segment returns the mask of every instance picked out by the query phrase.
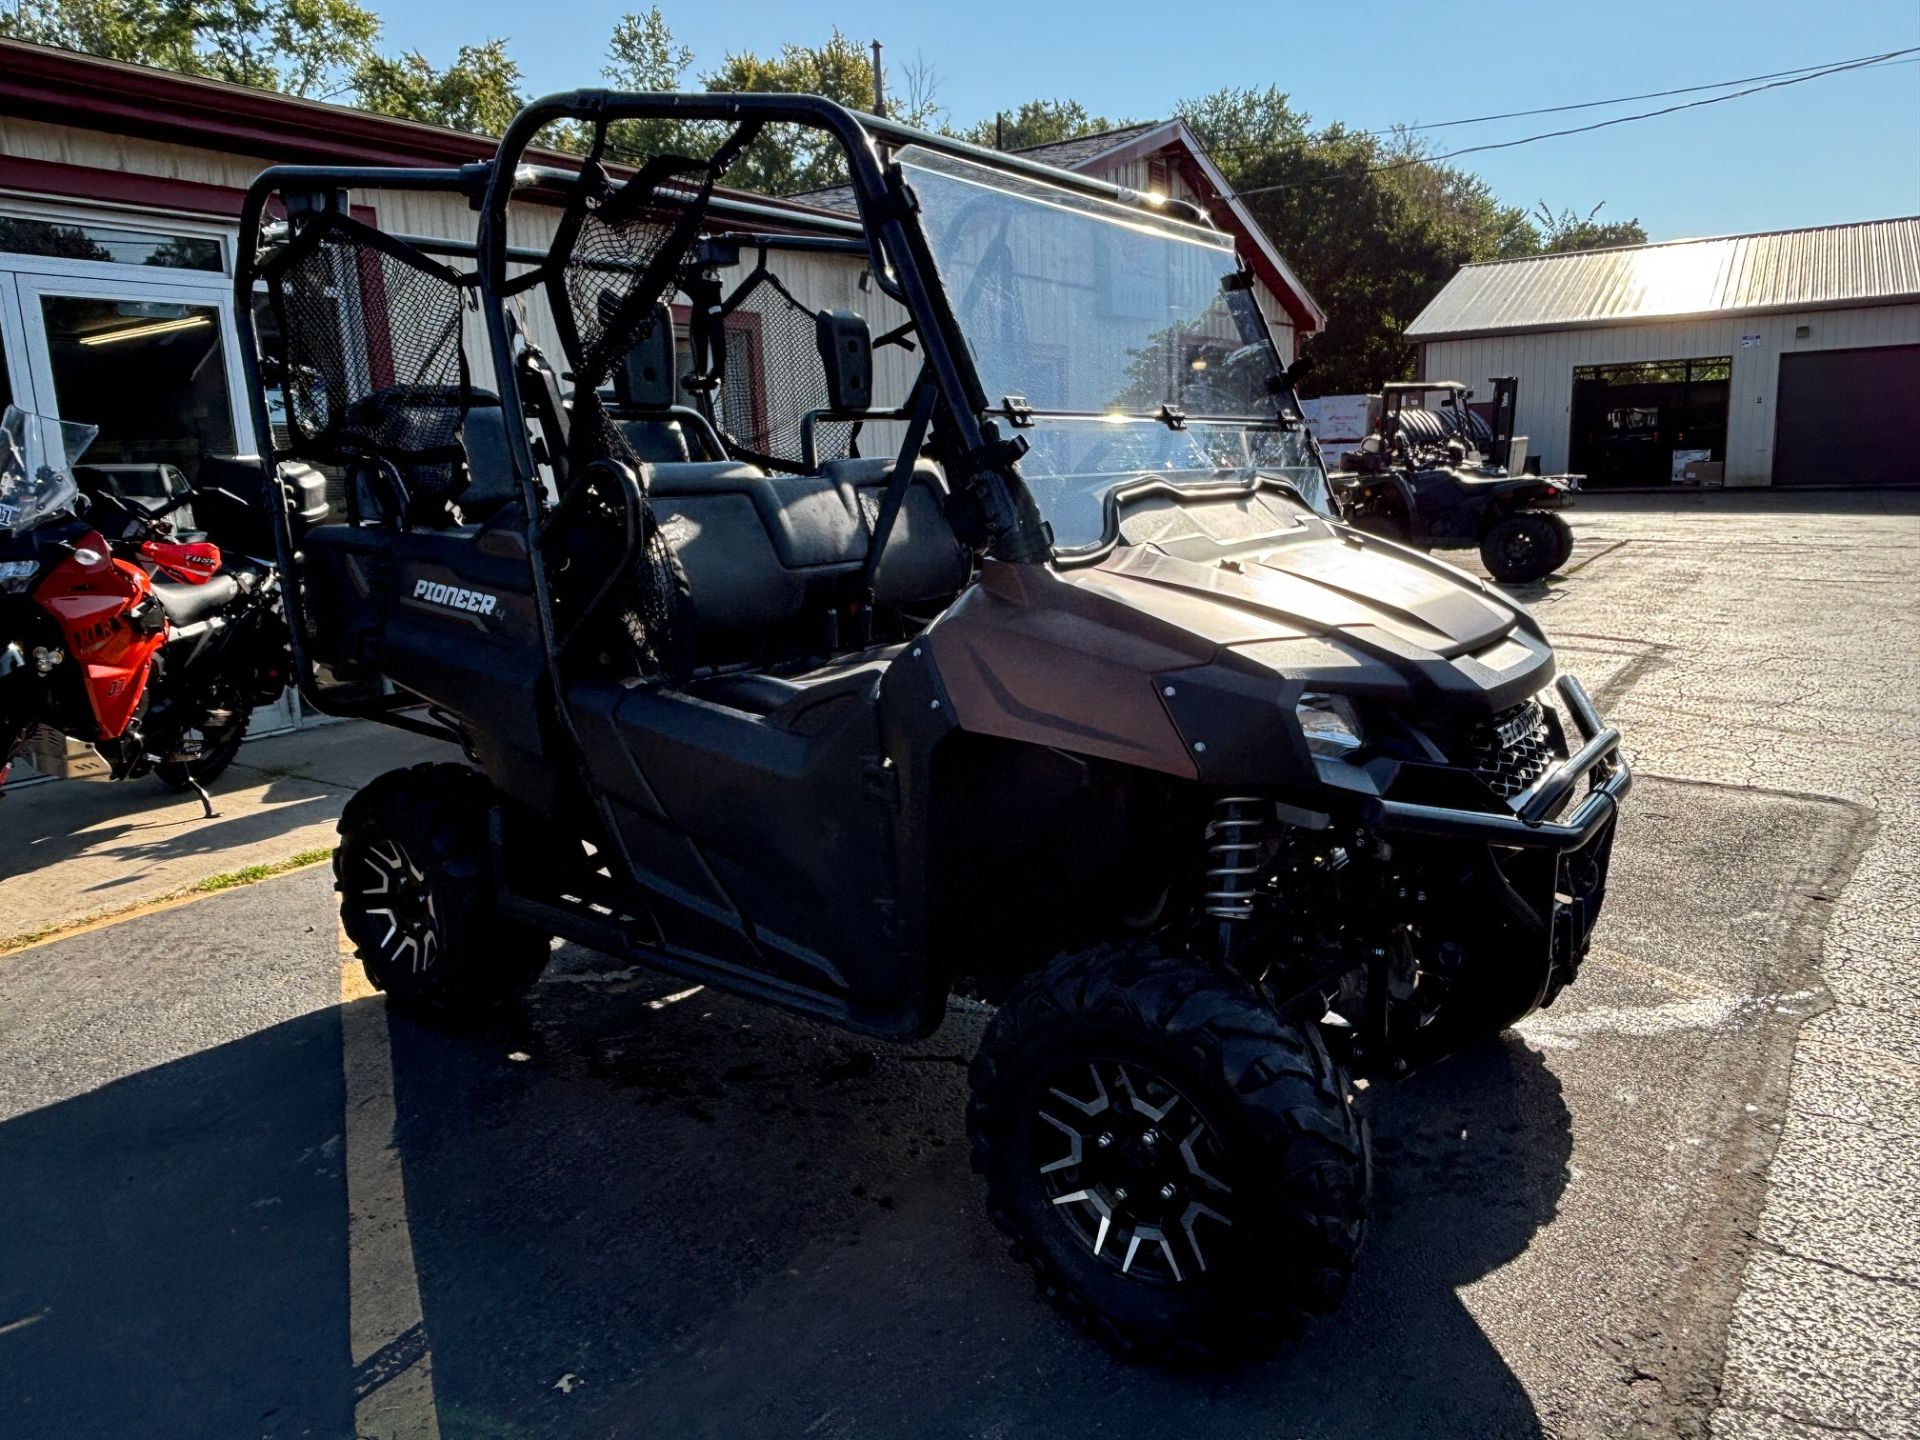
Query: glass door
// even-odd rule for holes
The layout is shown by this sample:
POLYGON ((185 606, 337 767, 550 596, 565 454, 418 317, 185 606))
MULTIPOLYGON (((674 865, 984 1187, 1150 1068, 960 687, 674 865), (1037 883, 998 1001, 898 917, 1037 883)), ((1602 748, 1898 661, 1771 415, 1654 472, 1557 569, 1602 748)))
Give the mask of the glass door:
POLYGON ((94 464, 171 464, 192 479, 207 453, 251 453, 252 435, 239 384, 240 371, 229 294, 223 283, 152 284, 18 273, 16 280, 29 368, 43 412, 51 408, 61 419, 98 425, 100 432, 86 456, 94 464))
POLYGON ((11 403, 30 413, 36 409, 29 370, 22 320, 14 278, 10 273, 0 270, 0 410, 11 403))

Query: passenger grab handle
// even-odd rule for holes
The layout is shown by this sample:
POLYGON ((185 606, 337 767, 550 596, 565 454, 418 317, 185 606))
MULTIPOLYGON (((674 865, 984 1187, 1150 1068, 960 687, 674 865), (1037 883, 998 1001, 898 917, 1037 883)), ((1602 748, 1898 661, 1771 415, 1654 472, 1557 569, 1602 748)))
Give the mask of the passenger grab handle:
POLYGON ((644 542, 643 523, 645 504, 639 479, 632 467, 617 461, 602 459, 588 465, 547 516, 539 531, 538 544, 543 548, 557 531, 556 524, 587 492, 597 477, 606 481, 620 494, 624 523, 623 547, 618 565, 610 567, 592 598, 572 619, 558 638, 555 651, 564 655, 607 606, 622 584, 628 582, 644 542))

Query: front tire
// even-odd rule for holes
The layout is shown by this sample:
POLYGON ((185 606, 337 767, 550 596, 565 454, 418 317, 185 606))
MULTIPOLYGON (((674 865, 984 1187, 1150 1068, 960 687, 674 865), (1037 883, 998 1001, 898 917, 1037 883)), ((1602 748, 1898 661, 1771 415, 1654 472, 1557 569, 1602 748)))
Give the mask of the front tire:
POLYGON ((1548 575, 1561 561, 1562 530, 1570 537, 1570 529, 1561 517, 1538 511, 1521 510, 1510 514, 1498 521, 1489 529, 1480 546, 1481 560, 1496 581, 1512 584, 1532 582, 1548 575))
POLYGON ((520 998, 532 987, 550 957, 550 936, 497 912, 486 844, 492 790, 479 773, 458 764, 426 764, 382 774, 350 799, 341 816, 334 868, 342 924, 373 986, 407 1007, 448 1014, 483 1012, 520 998))
POLYGON ((1144 942, 1065 955, 1015 988, 990 1024, 972 1068, 968 1123, 975 1169, 987 1178, 989 1211, 1050 1300, 1126 1358, 1215 1365, 1251 1358, 1296 1333, 1306 1316, 1334 1308, 1347 1283, 1363 1233, 1369 1163, 1361 1123, 1351 1107, 1347 1081, 1312 1027, 1283 1021, 1253 990, 1203 964, 1144 942))

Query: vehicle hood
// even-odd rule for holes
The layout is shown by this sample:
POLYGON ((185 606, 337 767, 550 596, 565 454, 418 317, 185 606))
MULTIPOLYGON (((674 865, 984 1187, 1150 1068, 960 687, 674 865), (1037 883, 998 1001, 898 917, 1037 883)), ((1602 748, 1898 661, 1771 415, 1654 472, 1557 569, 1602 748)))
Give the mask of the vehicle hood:
POLYGON ((1438 689, 1500 706, 1531 693, 1552 678, 1552 655, 1537 625, 1519 604, 1463 571, 1415 551, 1334 525, 1313 522, 1295 534, 1252 548, 1212 547, 1175 553, 1152 544, 1119 546, 1092 567, 1066 573, 1071 583, 1222 648, 1224 659, 1326 684, 1343 692, 1399 696, 1438 689))

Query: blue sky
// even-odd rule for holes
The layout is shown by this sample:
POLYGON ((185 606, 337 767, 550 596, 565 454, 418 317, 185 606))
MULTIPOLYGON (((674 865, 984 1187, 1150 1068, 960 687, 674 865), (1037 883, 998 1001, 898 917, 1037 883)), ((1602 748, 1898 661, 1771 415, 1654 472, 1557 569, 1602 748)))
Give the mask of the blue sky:
MULTIPOLYGON (((939 74, 938 98, 960 123, 1032 97, 1077 98, 1097 113, 1148 118, 1165 115, 1178 100, 1224 86, 1279 86, 1314 117, 1366 129, 1602 98, 1766 73, 1920 44, 1920 0, 1749 0, 1738 4, 1682 0, 1552 0, 1520 5, 1234 3, 1193 6, 1132 0, 985 0, 920 7, 847 0, 830 7, 789 0, 668 1, 661 9, 680 40, 694 48, 696 71, 733 50, 774 51, 782 41, 818 42, 837 24, 852 37, 883 40, 892 72, 918 54, 939 74)), ((1920 64, 1825 78, 1691 112, 1464 159, 1511 202, 1585 208, 1604 200, 1603 218, 1639 217, 1656 240, 1920 213, 1920 64)), ((416 48, 443 65, 461 42, 504 36, 536 92, 597 83, 608 33, 627 4, 473 0, 372 4, 384 15, 388 47, 416 48)), ((1486 142, 1675 102, 1657 102, 1434 132, 1449 145, 1486 142)))

